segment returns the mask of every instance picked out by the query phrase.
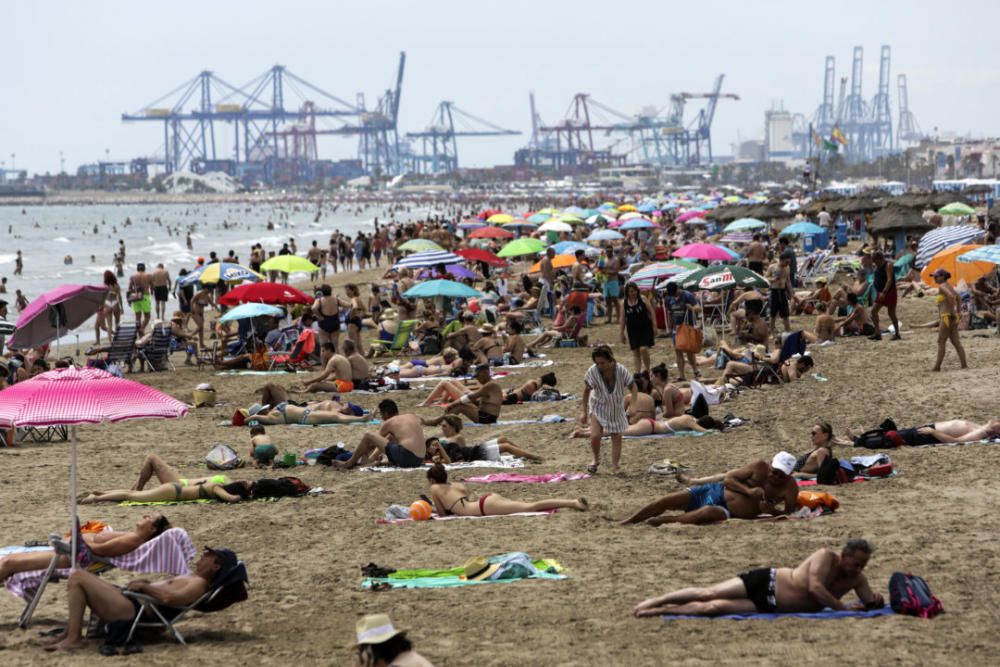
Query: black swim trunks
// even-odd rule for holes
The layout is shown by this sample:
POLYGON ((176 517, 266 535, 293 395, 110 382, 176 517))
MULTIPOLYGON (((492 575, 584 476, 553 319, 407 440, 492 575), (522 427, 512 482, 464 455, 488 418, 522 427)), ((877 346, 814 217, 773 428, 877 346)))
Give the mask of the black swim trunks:
POLYGON ((394 466, 402 468, 417 468, 423 465, 422 459, 406 448, 401 445, 394 443, 388 443, 385 448, 385 454, 388 459, 394 466))
POLYGON ((759 612, 770 613, 777 611, 776 592, 776 583, 777 571, 773 568, 759 568, 742 573, 738 575, 745 587, 748 599, 752 601, 759 612))
POLYGON ((498 419, 497 415, 488 414, 480 411, 477 417, 477 422, 480 424, 492 424, 496 423, 498 419))
POLYGON ((169 291, 167 286, 154 286, 153 288, 155 300, 158 302, 164 302, 168 300, 169 296, 169 291))

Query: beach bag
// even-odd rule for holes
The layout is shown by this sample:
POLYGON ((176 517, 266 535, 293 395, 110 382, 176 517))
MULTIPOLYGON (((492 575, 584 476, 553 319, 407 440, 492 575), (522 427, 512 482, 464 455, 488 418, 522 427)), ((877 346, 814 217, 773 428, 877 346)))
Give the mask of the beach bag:
POLYGON ((433 332, 425 335, 420 344, 420 353, 423 355, 430 355, 439 354, 442 349, 442 338, 438 333, 433 332))
POLYGON ((872 449, 889 448, 894 448, 896 445, 887 435, 885 430, 879 428, 867 431, 854 438, 854 446, 872 449))
POLYGON ((890 579, 889 586, 890 606, 896 613, 927 618, 932 618, 939 614, 944 612, 943 605, 939 599, 932 594, 925 580, 921 577, 909 573, 895 572, 890 579))
POLYGON ((830 494, 825 492, 805 491, 799 491, 797 499, 797 505, 801 507, 807 507, 813 510, 820 508, 825 512, 828 511, 832 512, 839 508, 839 502, 835 497, 830 494))
POLYGON ((817 470, 816 480, 817 484, 824 485, 837 485, 850 482, 853 477, 853 473, 844 467, 840 460, 832 456, 827 456, 817 470))
POLYGON ((688 324, 681 324, 676 330, 674 347, 676 351, 687 353, 697 353, 701 351, 702 347, 703 336, 701 331, 688 324))
POLYGON ((548 387, 541 387, 532 396, 531 401, 536 402, 545 402, 562 400, 561 392, 557 389, 548 387))
POLYGON ((211 450, 205 458, 205 463, 208 468, 214 470, 231 470, 237 468, 240 463, 239 457, 233 448, 224 444, 218 444, 211 450))
POLYGON ((130 304, 142 301, 144 297, 144 293, 135 282, 134 280, 130 280, 126 296, 127 302, 130 304))

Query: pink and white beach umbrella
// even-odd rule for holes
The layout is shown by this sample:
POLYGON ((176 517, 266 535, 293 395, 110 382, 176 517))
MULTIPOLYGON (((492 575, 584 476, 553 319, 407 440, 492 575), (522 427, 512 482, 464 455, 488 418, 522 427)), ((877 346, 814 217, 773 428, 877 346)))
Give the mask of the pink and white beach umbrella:
MULTIPOLYGON (((188 405, 145 384, 119 378, 105 371, 91 368, 66 368, 45 372, 29 380, 15 384, 0 392, 0 427, 8 428, 57 426, 62 425, 70 426, 71 440, 71 516, 76 526, 77 484, 77 450, 76 425, 150 418, 177 418, 188 414, 188 405)), ((72 563, 75 568, 77 560, 76 531, 73 530, 72 563)))
POLYGON ((733 256, 730 251, 712 244, 700 243, 686 244, 672 253, 673 257, 712 261, 722 261, 724 262, 733 261, 733 256))

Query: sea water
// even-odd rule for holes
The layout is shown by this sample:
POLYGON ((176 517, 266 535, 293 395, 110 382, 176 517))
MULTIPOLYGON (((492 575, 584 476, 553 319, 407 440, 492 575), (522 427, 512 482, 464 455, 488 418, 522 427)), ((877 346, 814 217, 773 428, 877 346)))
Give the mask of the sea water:
MULTIPOLYGON (((385 222, 382 207, 375 205, 359 211, 356 205, 346 205, 334 211, 327 203, 319 213, 316 202, 282 203, 221 203, 121 204, 0 206, 0 275, 7 278, 7 294, 0 297, 8 302, 8 320, 16 322, 15 290, 20 289, 30 300, 62 284, 101 284, 104 270, 115 270, 113 259, 122 240, 127 250, 123 278, 118 278, 124 294, 128 280, 138 262, 144 262, 149 273, 161 262, 175 280, 181 268, 194 269, 198 256, 207 259, 213 250, 223 259, 232 249, 245 266, 249 261, 251 245, 260 242, 266 251, 279 251, 283 244, 294 237, 299 255, 304 255, 314 239, 325 249, 334 230, 351 236, 359 231, 372 231, 375 218, 385 222), (14 276, 16 251, 23 252, 24 275, 14 276), (191 228, 192 248, 188 250, 185 237, 191 228), (68 255, 73 263, 65 263, 68 255)), ((93 340, 93 322, 80 326, 81 340, 93 340)), ((171 297, 168 312, 176 309, 176 301, 171 297)), ((411 210, 406 217, 419 216, 423 211, 411 210)), ((126 304, 125 318, 131 317, 126 304)))

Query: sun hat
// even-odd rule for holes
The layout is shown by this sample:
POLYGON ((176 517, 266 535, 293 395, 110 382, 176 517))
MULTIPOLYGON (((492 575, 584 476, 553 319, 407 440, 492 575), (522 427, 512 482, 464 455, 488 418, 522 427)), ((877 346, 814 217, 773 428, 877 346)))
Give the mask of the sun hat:
POLYGON ((397 311, 391 308, 386 308, 382 313, 382 319, 397 319, 398 317, 397 311))
POLYGON ((179 311, 174 311, 170 321, 174 321, 183 320, 184 316, 182 312, 178 310, 179 311))
POLYGON ((825 284, 828 283, 828 279, 824 276, 820 276, 815 279, 816 284, 817 283, 821 283, 825 284))
POLYGON ((785 451, 781 451, 774 456, 771 463, 771 467, 775 469, 783 472, 787 475, 791 475, 794 470, 796 460, 795 456, 785 451))
POLYGON ((481 556, 470 558, 463 566, 464 574, 464 578, 471 581, 486 579, 498 570, 500 566, 499 564, 490 564, 486 558, 481 556))
POLYGON ((491 334, 495 333, 495 329, 493 325, 488 323, 484 323, 479 329, 479 332, 485 334, 491 334))
POLYGON ((381 644, 406 631, 395 628, 387 614, 380 613, 367 615, 358 620, 356 624, 356 645, 367 644, 381 644))

